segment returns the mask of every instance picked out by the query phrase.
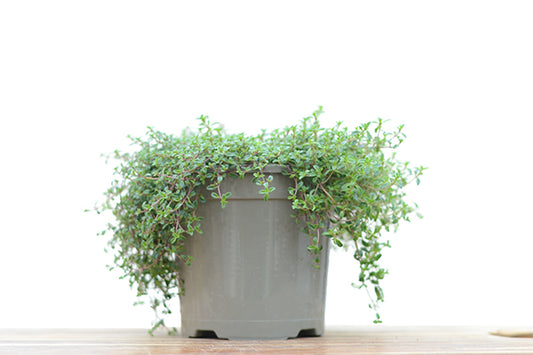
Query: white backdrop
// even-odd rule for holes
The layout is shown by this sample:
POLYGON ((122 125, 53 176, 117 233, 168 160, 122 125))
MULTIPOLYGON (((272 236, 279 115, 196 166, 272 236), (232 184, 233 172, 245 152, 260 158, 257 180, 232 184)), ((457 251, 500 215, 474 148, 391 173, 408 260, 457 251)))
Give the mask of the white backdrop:
MULTIPOLYGON (((391 127, 404 123, 408 137, 400 157, 430 168, 410 197, 418 203, 425 218, 402 226, 390 239, 393 247, 383 256, 390 273, 383 284, 386 301, 380 311, 386 325, 483 325, 512 326, 533 324, 532 247, 531 131, 533 127, 533 3, 529 1, 189 1, 17 1, 0 2, 0 222, 0 327, 148 327, 152 318, 151 310, 132 306, 135 296, 126 283, 105 268, 111 257, 103 253, 105 238, 95 236, 105 221, 82 211, 98 202, 112 177, 100 154, 128 147, 127 134, 142 135, 148 125, 170 132, 178 132, 203 113, 224 124, 228 130, 251 132, 293 124, 323 104, 325 125, 341 120, 352 126, 380 117, 391 120, 391 127)), ((348 254, 332 253, 328 295, 326 324, 371 324, 374 314, 368 309, 366 294, 349 286, 357 276, 357 266, 348 254)), ((176 317, 170 324, 180 323, 176 304, 176 317)))

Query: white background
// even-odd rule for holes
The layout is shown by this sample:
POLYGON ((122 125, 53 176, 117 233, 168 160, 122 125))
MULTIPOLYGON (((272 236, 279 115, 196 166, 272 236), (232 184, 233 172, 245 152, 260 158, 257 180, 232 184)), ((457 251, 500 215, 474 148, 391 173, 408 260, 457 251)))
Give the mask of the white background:
MULTIPOLYGON (((403 123, 408 136, 399 157, 429 167, 420 186, 409 191, 426 218, 414 220, 389 237, 392 245, 383 258, 390 273, 383 284, 386 301, 380 312, 386 325, 468 325, 521 326, 533 324, 533 297, 531 139, 533 124, 533 3, 529 1, 154 1, 19 1, 0 2, 0 327, 150 327, 152 310, 132 306, 136 294, 104 266, 111 258, 103 252, 105 238, 95 236, 106 221, 82 211, 98 202, 111 179, 111 171, 99 154, 128 148, 127 134, 143 135, 149 125, 168 132, 179 132, 203 113, 224 124, 229 131, 251 132, 294 124, 323 104, 325 126, 342 119, 349 127, 378 118, 389 119, 391 128, 403 123)), ((350 255, 334 252, 330 269, 326 324, 372 325, 373 313, 368 309, 366 294, 349 286, 357 277, 357 266, 350 255)), ((178 312, 168 323, 179 324, 178 312)))

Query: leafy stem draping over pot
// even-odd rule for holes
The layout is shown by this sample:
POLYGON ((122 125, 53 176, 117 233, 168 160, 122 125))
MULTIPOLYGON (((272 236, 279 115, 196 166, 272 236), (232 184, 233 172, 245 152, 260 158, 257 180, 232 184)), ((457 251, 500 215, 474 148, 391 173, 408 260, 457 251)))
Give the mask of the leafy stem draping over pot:
MULTIPOLYGON (((379 264, 383 248, 391 246, 381 237, 384 231, 395 230, 401 220, 409 221, 409 215, 417 208, 406 201, 404 187, 413 181, 418 183, 424 167, 412 168, 409 163, 397 160, 395 151, 405 137, 402 126, 391 132, 385 130, 383 120, 361 124, 352 130, 344 127, 342 121, 329 128, 322 127, 319 118, 322 106, 310 116, 303 118, 299 124, 255 135, 229 134, 220 125, 210 122, 207 116, 200 116, 197 131, 186 129, 178 135, 166 134, 151 128, 143 139, 130 137, 138 149, 132 153, 115 151, 114 157, 120 162, 115 168, 115 179, 105 194, 107 199, 96 211, 112 210, 115 221, 106 227, 112 234, 108 246, 113 250, 115 265, 137 290, 139 296, 149 296, 156 314, 171 312, 168 301, 183 291, 179 266, 193 261, 184 249, 184 239, 201 233, 202 216, 197 215, 197 207, 206 200, 198 191, 206 186, 212 197, 219 199, 222 209, 230 202, 231 191, 223 191, 220 182, 229 177, 242 177, 248 173, 253 174, 255 183, 261 186, 260 192, 266 201, 275 188, 268 174, 262 170, 269 164, 280 165, 293 183, 288 192, 292 204, 294 216, 300 223, 309 239, 308 249, 318 263, 321 254, 319 238, 329 238, 337 246, 350 245, 359 266, 357 279, 360 287, 368 288, 371 299, 370 306, 375 309, 384 298, 380 282, 388 272, 379 264)), ((159 317, 153 327, 164 325, 159 317)), ((380 321, 376 312, 376 322, 380 321)))

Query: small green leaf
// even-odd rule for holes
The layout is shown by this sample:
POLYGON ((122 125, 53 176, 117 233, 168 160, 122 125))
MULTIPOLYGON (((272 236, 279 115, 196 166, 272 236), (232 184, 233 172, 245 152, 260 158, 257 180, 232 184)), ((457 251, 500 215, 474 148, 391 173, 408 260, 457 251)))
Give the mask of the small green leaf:
POLYGON ((375 324, 381 324, 382 322, 380 315, 377 312, 376 314, 376 319, 372 322, 375 324))
POLYGON ((378 301, 383 301, 384 299, 383 291, 382 291, 381 287, 376 285, 374 288, 376 296, 378 301))

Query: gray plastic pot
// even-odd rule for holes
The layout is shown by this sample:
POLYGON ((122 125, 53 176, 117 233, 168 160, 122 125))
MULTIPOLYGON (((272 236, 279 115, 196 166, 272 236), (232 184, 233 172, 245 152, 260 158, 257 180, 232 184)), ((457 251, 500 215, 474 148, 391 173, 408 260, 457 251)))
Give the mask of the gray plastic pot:
POLYGON ((263 188, 253 183, 251 174, 246 174, 245 179, 225 178, 221 187, 223 192, 232 191, 226 207, 222 210, 219 200, 209 198, 211 191, 205 193, 207 202, 199 206, 198 214, 205 218, 202 222, 203 233, 189 238, 186 243, 186 251, 195 258, 191 265, 182 267, 185 292, 180 296, 182 335, 190 337, 214 336, 230 339, 280 339, 307 335, 318 336, 323 335, 329 246, 328 237, 321 238, 322 246, 320 269, 313 267, 313 255, 306 249, 310 241, 300 230, 301 226, 291 215, 293 211, 288 196, 289 178, 281 174, 281 167, 270 166, 263 170, 274 178, 270 185, 277 189, 269 194, 269 199, 266 203, 259 191, 263 188))

